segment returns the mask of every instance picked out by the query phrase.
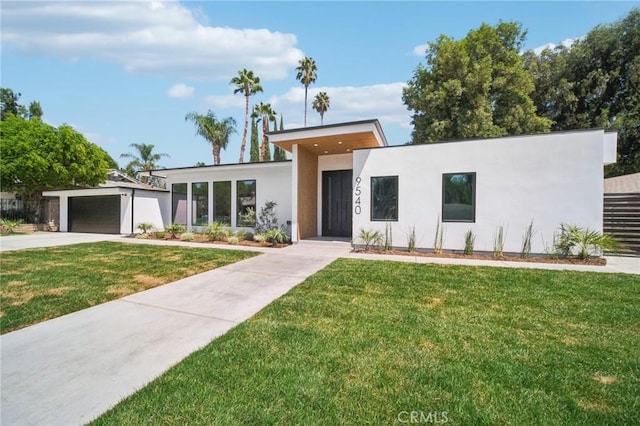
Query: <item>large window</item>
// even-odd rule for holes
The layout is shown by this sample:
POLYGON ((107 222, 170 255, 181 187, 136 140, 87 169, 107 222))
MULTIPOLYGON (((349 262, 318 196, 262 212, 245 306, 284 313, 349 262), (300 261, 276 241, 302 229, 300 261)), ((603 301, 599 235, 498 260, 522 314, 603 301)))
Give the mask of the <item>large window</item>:
POLYGON ((218 222, 226 223, 227 225, 231 225, 231 181, 221 181, 219 182, 213 182, 213 188, 214 192, 213 196, 214 200, 213 210, 214 220, 218 222))
POLYGON ((172 223, 187 225, 187 183, 177 183, 172 185, 172 223))
POLYGON ((398 176, 387 176, 383 177, 371 177, 371 221, 398 221, 398 176))
POLYGON ((443 174, 443 190, 442 220, 450 222, 475 222, 475 189, 476 173, 451 173, 449 174, 443 174))
POLYGON ((255 227, 256 223, 256 180, 242 180, 237 182, 237 225, 243 227, 255 227))
POLYGON ((207 224, 209 220, 208 213, 208 183, 205 182, 201 183, 192 183, 192 225, 197 226, 207 224))

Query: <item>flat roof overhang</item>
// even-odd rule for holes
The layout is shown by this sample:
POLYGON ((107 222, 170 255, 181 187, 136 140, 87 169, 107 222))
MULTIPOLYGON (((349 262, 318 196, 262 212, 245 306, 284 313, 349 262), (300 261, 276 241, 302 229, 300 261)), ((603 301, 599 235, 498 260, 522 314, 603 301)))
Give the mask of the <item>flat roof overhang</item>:
POLYGON ((312 127, 295 129, 269 133, 269 141, 287 151, 292 152, 294 144, 298 144, 316 155, 329 155, 349 153, 356 149, 382 147, 388 145, 384 134, 378 120, 370 120, 312 127))

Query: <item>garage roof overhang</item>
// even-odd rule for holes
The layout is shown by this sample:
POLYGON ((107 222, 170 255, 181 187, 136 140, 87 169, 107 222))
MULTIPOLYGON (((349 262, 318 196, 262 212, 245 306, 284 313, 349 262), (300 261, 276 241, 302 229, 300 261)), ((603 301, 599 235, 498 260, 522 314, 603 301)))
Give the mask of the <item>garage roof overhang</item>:
POLYGON ((349 153, 356 149, 387 146, 387 142, 378 119, 344 123, 288 130, 269 133, 269 141, 287 151, 292 152, 294 143, 305 148, 317 155, 328 155, 349 153))

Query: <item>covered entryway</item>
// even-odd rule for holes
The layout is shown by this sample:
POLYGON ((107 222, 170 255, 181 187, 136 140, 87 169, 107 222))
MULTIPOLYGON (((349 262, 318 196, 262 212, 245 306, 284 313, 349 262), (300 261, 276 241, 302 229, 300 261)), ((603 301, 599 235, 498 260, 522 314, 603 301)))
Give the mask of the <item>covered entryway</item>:
POLYGON ((323 171, 322 178, 322 236, 333 237, 351 237, 352 231, 352 170, 340 170, 336 171, 323 171))
POLYGON ((121 195, 109 195, 107 196, 95 196, 69 197, 68 202, 68 228, 69 232, 99 233, 112 234, 120 234, 121 195))

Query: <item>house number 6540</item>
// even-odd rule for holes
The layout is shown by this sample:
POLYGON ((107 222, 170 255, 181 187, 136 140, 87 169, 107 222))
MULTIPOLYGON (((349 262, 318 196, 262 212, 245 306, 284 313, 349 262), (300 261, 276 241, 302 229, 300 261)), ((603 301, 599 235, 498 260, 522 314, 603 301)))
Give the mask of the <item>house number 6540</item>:
POLYGON ((355 196, 354 204, 355 206, 354 211, 356 215, 360 215, 362 210, 361 205, 361 201, 360 197, 362 192, 361 189, 360 184, 362 180, 361 177, 356 177, 355 182, 354 194, 355 196))

